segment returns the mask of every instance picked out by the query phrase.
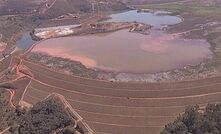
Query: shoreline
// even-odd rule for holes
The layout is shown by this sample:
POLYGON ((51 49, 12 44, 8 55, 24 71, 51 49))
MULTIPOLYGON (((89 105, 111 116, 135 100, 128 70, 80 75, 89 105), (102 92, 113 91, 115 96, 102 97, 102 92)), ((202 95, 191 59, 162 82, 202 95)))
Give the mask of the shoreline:
POLYGON ((147 82, 166 82, 173 81, 178 82, 176 81, 191 80, 196 79, 197 76, 198 80, 200 78, 204 78, 212 75, 216 73, 213 73, 218 71, 214 70, 214 72, 213 72, 205 74, 204 75, 205 71, 201 74, 201 77, 198 76, 198 73, 194 74, 192 73, 195 71, 200 69, 198 68, 203 68, 205 67, 201 67, 205 65, 205 60, 196 65, 188 65, 178 68, 173 69, 166 71, 161 71, 153 73, 140 73, 122 72, 110 71, 101 69, 89 68, 82 64, 81 62, 59 57, 56 57, 40 53, 32 52, 27 56, 27 60, 37 63, 61 72, 76 76, 82 75, 82 77, 85 77, 84 74, 77 74, 75 68, 80 68, 84 70, 84 73, 90 73, 94 75, 88 78, 93 77, 93 79, 104 80, 106 80, 114 82, 142 82, 140 83, 147 82), (65 67, 69 65, 67 64, 73 64, 73 67, 65 67), (187 74, 192 74, 188 77, 187 74), (46 60, 43 59, 48 59, 46 60))
MULTIPOLYGON (((120 74, 112 72, 112 75, 110 72, 99 70, 101 71, 90 69, 92 68, 86 68, 91 71, 92 71, 93 76, 94 71, 97 71, 94 73, 98 73, 95 75, 100 77, 93 77, 95 78, 89 77, 81 76, 74 74, 72 74, 66 70, 64 70, 57 68, 58 66, 62 68, 59 64, 54 65, 56 66, 51 66, 50 63, 51 63, 50 60, 48 65, 38 61, 30 59, 30 57, 29 57, 25 59, 26 61, 41 65, 45 67, 59 72, 65 74, 71 75, 77 77, 88 79, 103 81, 112 82, 123 82, 128 83, 126 82, 135 83, 156 83, 163 82, 161 83, 174 82, 183 82, 196 80, 195 78, 189 79, 181 79, 179 80, 175 79, 157 80, 150 79, 150 76, 156 76, 157 74, 143 74, 145 77, 145 75, 149 78, 147 79, 140 80, 142 79, 136 80, 131 80, 119 79, 117 80, 112 77, 120 74), (99 72, 104 77, 97 75, 99 72), (108 76, 109 74, 109 78, 108 76)), ((62 62, 66 62, 68 64, 79 64, 81 67, 82 65, 81 63, 76 61, 72 61, 68 59, 63 59, 63 61, 61 60, 63 58, 57 57, 51 57, 48 59, 53 60, 53 59, 58 62, 62 61, 62 62)), ((207 78, 214 78, 218 76, 221 76, 221 74, 216 74, 208 76, 204 77, 200 77, 196 79, 199 80, 207 78)), ((129 74, 125 74, 123 73, 119 75, 131 75, 129 74)), ((167 72, 162 72, 162 74, 165 74, 167 72)), ((46 56, 44 55, 39 55, 42 56, 46 56)), ((178 70, 174 70, 172 71, 176 71, 178 70)), ((83 66, 85 67, 84 64, 83 66)), ((160 75, 159 73, 158 76, 160 75)), ((47 60, 46 62, 48 62, 47 60)))

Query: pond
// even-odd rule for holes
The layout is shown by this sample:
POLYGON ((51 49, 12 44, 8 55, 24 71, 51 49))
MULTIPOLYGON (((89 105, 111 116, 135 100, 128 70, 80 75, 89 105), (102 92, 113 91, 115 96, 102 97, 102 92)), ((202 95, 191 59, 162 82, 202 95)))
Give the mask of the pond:
POLYGON ((18 48, 25 50, 27 49, 35 43, 38 42, 33 40, 32 39, 32 38, 29 32, 27 32, 23 34, 21 38, 21 39, 16 42, 18 48))
POLYGON ((113 14, 109 17, 113 18, 107 21, 110 22, 134 22, 134 21, 138 22, 152 25, 154 29, 160 28, 164 25, 171 25, 179 23, 183 20, 182 19, 176 16, 166 15, 157 15, 161 12, 159 11, 157 11, 153 13, 148 12, 139 12, 139 14, 136 10, 132 10, 130 11, 121 13, 113 14))

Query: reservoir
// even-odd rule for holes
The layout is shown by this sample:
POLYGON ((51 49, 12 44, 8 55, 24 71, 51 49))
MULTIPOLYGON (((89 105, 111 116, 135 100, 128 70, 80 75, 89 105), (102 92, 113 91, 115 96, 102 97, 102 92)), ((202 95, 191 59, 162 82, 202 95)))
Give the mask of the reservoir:
POLYGON ((195 65, 212 56, 212 52, 210 50, 210 45, 204 40, 192 40, 182 39, 174 35, 165 32, 160 30, 163 26, 176 24, 182 22, 181 18, 176 16, 164 15, 158 15, 155 13, 139 13, 134 10, 132 11, 128 11, 123 13, 119 13, 111 15, 112 19, 107 20, 113 22, 135 22, 133 21, 149 24, 153 26, 152 30, 150 30, 150 35, 145 35, 137 33, 132 33, 127 29, 114 32, 110 33, 91 35, 81 36, 65 37, 49 39, 42 42, 35 47, 32 52, 35 52, 47 54, 53 56, 65 58, 80 62, 86 66, 92 68, 110 71, 124 72, 137 73, 151 73, 165 71, 183 67, 190 64, 195 65))

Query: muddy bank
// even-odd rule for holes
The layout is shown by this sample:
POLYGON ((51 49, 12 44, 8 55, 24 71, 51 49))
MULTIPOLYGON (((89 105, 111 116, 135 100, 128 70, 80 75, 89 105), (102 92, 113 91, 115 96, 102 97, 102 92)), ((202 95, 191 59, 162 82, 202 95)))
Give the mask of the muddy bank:
POLYGON ((82 64, 81 63, 76 61, 72 61, 68 59, 64 59, 59 57, 53 57, 46 54, 34 53, 32 52, 27 55, 26 58, 27 59, 33 62, 39 63, 50 68, 54 69, 58 71, 60 71, 67 74, 73 75, 90 78, 96 79, 98 76, 98 72, 92 69, 90 69, 86 67, 82 64))
POLYGON ((32 53, 34 52, 27 54, 27 60, 40 64, 41 64, 47 67, 66 74, 83 77, 96 79, 103 80, 113 81, 128 82, 155 82, 170 81, 174 81, 187 80, 204 78, 209 77, 216 76, 220 70, 215 67, 212 67, 212 68, 203 62, 195 66, 188 65, 180 69, 150 74, 150 73, 146 74, 146 73, 139 74, 129 73, 120 73, 95 69, 88 68, 79 62, 66 59, 58 57, 53 57, 46 54, 40 53, 32 53))

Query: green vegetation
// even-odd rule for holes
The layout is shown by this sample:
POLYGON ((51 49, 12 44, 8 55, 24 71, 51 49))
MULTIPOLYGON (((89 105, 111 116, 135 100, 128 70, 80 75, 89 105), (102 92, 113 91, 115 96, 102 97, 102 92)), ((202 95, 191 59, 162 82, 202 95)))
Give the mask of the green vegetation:
POLYGON ((221 123, 220 125, 221 119, 221 104, 210 104, 204 109, 206 110, 200 110, 199 106, 195 106, 189 107, 186 109, 184 114, 177 118, 174 122, 167 125, 166 125, 165 129, 160 133, 163 134, 220 134, 221 132, 221 123))
POLYGON ((191 5, 187 4, 152 4, 137 6, 140 8, 149 8, 160 9, 164 9, 169 10, 174 12, 174 10, 177 14, 181 14, 187 12, 191 13, 198 16, 206 16, 210 15, 208 16, 213 17, 220 16, 221 14, 221 8, 220 6, 216 6, 214 5, 210 6, 200 5, 196 3, 192 3, 191 5))
POLYGON ((79 126, 75 127, 75 122, 68 111, 66 111, 63 104, 59 98, 55 96, 51 96, 45 100, 37 103, 30 109, 24 109, 20 107, 18 107, 14 108, 10 106, 8 101, 9 99, 9 95, 10 95, 6 90, 2 89, 0 91, 0 132, 4 130, 9 127, 10 128, 7 132, 14 134, 47 134, 57 132, 55 133, 62 134, 73 134, 77 133, 77 131, 81 132, 82 130, 79 126))
POLYGON ((8 104, 9 92, 8 94, 5 90, 1 89, 0 90, 0 131, 4 130, 5 129, 10 125, 11 125, 12 121, 11 118, 12 116, 10 115, 13 115, 13 110, 8 104))
POLYGON ((40 102, 33 106, 33 108, 29 111, 23 115, 21 116, 21 120, 19 124, 18 132, 22 134, 31 132, 37 134, 46 134, 54 132, 58 130, 59 129, 66 128, 67 126, 71 127, 70 126, 74 127, 74 123, 70 116, 65 109, 63 104, 58 100, 57 99, 50 98, 42 102, 40 102))

